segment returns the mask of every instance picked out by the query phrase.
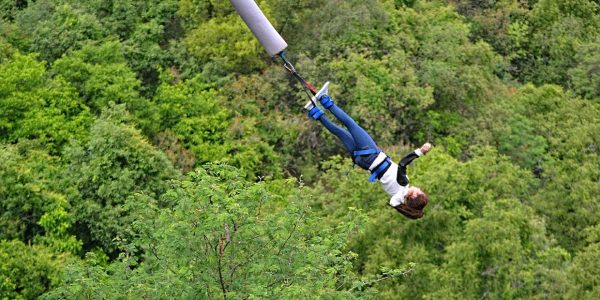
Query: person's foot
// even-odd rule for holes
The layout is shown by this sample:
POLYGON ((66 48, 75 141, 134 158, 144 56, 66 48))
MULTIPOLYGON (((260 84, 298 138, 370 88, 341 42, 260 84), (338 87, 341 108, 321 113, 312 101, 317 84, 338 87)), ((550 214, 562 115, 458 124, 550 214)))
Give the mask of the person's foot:
POLYGON ((311 101, 313 100, 308 100, 308 103, 307 101, 305 106, 304 104, 304 109, 308 110, 309 111, 315 107, 315 102, 311 101))
POLYGON ((311 109, 315 107, 315 105, 313 101, 311 100, 309 100, 304 107, 304 109, 307 109, 305 110, 310 111, 311 109))
POLYGON ((328 92, 329 82, 326 82, 323 86, 314 96, 312 100, 315 101, 319 101, 322 97, 323 96, 328 94, 328 92))

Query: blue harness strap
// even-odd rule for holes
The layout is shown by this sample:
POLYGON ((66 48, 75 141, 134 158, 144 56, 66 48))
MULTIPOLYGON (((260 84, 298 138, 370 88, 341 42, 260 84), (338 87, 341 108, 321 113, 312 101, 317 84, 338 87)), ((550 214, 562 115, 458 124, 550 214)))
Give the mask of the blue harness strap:
POLYGON ((312 117, 313 119, 318 120, 324 113, 319 107, 315 106, 308 112, 308 117, 312 117))
POLYGON ((373 182, 377 181, 379 174, 383 172, 387 167, 391 165, 391 160, 388 156, 380 165, 375 168, 368 180, 369 182, 373 182))
MULTIPOLYGON (((377 166, 372 172, 368 180, 370 182, 376 182, 378 179, 379 175, 391 165, 391 160, 389 157, 385 157, 387 158, 377 166)), ((353 154, 353 160, 354 160, 359 156, 361 156, 375 154, 382 152, 382 150, 378 148, 371 148, 369 149, 368 149, 353 151, 352 156, 353 154)))
POLYGON ((322 104, 324 108, 329 109, 334 104, 330 97, 327 95, 323 95, 320 99, 320 103, 322 104))
POLYGON ((353 156, 355 157, 365 155, 373 154, 381 152, 381 150, 377 148, 370 148, 372 149, 358 150, 353 152, 353 156))

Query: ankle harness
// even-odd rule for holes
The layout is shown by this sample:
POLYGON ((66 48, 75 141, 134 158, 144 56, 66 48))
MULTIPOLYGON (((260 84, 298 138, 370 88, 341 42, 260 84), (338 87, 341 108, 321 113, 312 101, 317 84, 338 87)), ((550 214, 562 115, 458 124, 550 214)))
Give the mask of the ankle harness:
POLYGON ((319 107, 315 106, 308 112, 308 117, 312 117, 313 119, 318 120, 324 113, 319 107))

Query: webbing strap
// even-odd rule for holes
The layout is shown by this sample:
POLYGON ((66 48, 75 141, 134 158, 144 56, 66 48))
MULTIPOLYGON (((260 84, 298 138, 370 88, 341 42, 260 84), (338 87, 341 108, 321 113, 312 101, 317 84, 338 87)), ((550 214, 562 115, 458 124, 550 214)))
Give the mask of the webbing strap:
POLYGON ((391 161, 389 157, 387 157, 372 173, 368 180, 369 182, 373 182, 377 181, 379 174, 385 170, 390 164, 391 166, 391 161))
POLYGON ((316 120, 320 118, 324 113, 319 107, 315 106, 308 112, 308 117, 311 117, 315 119, 316 120))
POLYGON ((354 157, 365 155, 373 154, 381 152, 381 150, 377 148, 369 148, 371 149, 360 150, 354 151, 353 154, 354 157))
POLYGON ((320 100, 320 102, 323 106, 324 108, 329 109, 334 104, 330 97, 327 95, 323 95, 320 100))

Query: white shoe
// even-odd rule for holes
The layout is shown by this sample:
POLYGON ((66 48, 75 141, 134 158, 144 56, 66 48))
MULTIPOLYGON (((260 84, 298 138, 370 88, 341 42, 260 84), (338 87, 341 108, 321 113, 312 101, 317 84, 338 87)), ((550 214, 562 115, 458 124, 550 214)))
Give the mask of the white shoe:
POLYGON ((318 100, 322 97, 321 96, 328 94, 329 81, 327 81, 319 91, 313 96, 312 101, 320 101, 318 100))
POLYGON ((309 100, 304 107, 304 109, 307 109, 305 110, 310 111, 311 109, 315 107, 315 103, 314 105, 313 100, 309 100))

